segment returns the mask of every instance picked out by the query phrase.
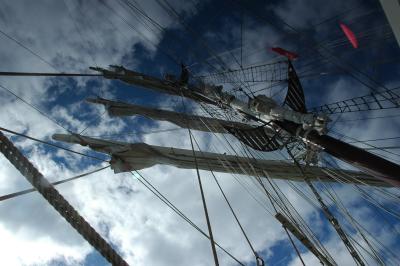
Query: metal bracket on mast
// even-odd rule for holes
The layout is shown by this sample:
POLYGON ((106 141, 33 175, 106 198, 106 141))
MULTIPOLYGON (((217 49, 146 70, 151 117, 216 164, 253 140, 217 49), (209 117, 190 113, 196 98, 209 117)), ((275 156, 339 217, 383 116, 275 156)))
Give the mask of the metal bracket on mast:
POLYGON ((7 137, 0 132, 0 150, 4 155, 36 189, 59 213, 77 232, 81 235, 106 259, 113 265, 127 266, 128 264, 113 248, 113 247, 106 242, 95 230, 68 202, 55 188, 30 162, 13 144, 7 137))

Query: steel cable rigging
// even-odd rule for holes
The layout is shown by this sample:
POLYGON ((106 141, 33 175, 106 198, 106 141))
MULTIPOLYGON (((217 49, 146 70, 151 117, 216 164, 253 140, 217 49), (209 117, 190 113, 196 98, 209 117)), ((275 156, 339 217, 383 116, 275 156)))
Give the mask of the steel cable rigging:
MULTIPOLYGON (((177 214, 189 224, 207 238, 210 239, 210 237, 195 224, 184 214, 172 203, 156 188, 138 171, 134 171, 141 177, 136 179, 142 184, 151 192, 163 202, 177 214)), ((243 266, 245 265, 233 256, 233 255, 223 248, 216 242, 213 243, 217 246, 233 259, 238 263, 243 266)), ((133 172, 132 175, 134 175, 133 172)))
MULTIPOLYGON (((275 191, 277 198, 273 199, 275 201, 279 201, 280 203, 280 208, 281 208, 286 211, 286 212, 290 214, 291 210, 287 207, 286 208, 286 204, 285 199, 283 199, 279 196, 283 194, 278 193, 280 192, 275 191)), ((271 188, 275 190, 274 188, 277 188, 271 182, 270 184, 271 188)), ((294 221, 296 221, 297 220, 293 217, 289 217, 294 221)), ((189 137, 192 137, 190 130, 189 131, 189 137)), ((193 141, 192 144, 192 149, 194 153, 193 141)), ((266 193, 267 193, 268 196, 267 190, 268 189, 264 188, 266 193)), ((262 180, 260 184, 262 187, 263 183, 262 180)), ((212 245, 214 242, 211 237, 211 239, 212 245)), ((271 204, 274 204, 271 199, 271 204)), ((199 174, 198 177, 200 180, 199 174)), ((198 173, 198 169, 197 167, 197 171, 198 173)), ((204 201, 204 197, 203 195, 203 199, 204 201)), ((293 242, 291 239, 290 240, 293 242)), ((211 236, 211 234, 209 235, 211 236)), ((289 237, 290 239, 290 236, 289 237)))

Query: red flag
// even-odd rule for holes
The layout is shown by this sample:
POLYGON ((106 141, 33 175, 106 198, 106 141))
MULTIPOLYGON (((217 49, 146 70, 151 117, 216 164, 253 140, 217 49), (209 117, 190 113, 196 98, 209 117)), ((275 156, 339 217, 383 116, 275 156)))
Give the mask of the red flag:
POLYGON ((274 47, 272 48, 271 49, 271 50, 281 55, 286 57, 290 60, 294 60, 294 59, 298 58, 298 54, 295 53, 284 49, 279 47, 274 47))
POLYGON ((357 39, 355 35, 350 29, 350 28, 345 25, 346 24, 340 23, 340 26, 342 30, 354 48, 358 48, 358 43, 357 39))

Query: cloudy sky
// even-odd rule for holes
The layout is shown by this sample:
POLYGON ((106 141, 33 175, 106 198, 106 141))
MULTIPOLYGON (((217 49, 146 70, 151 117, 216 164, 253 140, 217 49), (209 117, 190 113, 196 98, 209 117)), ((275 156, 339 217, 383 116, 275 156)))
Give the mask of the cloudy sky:
MULTIPOLYGON (((168 73, 179 74, 181 62, 189 66, 192 72, 197 75, 223 70, 222 60, 227 68, 262 64, 278 57, 269 48, 278 46, 297 52, 300 58, 293 63, 303 83, 308 107, 367 94, 374 90, 399 87, 400 51, 378 1, 344 0, 323 2, 316 0, 255 1, 103 0, 14 1, 2 0, 0 10, 0 71, 90 73, 89 66, 123 65, 127 68, 160 77, 168 73), (358 36, 360 46, 356 51, 340 31, 340 21, 349 26, 358 36), (158 25, 151 24, 128 5, 135 5, 158 25), (349 76, 348 72, 362 80, 368 87, 349 76)), ((175 128, 172 124, 135 117, 120 119, 109 117, 101 106, 87 104, 85 98, 98 96, 172 110, 183 110, 179 99, 114 81, 98 78, 0 77, 0 126, 48 141, 54 133, 81 132, 90 136, 111 136, 115 139, 190 149, 187 130, 177 130, 149 134, 153 131, 175 128), (7 89, 45 113, 47 117, 15 97, 7 89)), ((130 265, 213 265, 210 242, 167 207, 130 174, 114 174, 109 168, 81 179, 58 186, 60 192, 98 232, 112 244, 130 265)), ((2 265, 107 265, 106 261, 37 193, 30 194, 0 202, 0 259, 2 265)), ((271 214, 272 208, 265 196, 249 177, 217 174, 221 183, 254 247, 269 265, 302 265, 281 226, 271 214)), ((398 264, 393 254, 382 251, 388 249, 396 255, 400 252, 400 231, 398 199, 381 198, 383 192, 367 188, 368 196, 352 186, 334 185, 335 191, 352 216, 384 246, 380 254, 387 258, 386 264, 398 264)), ((178 169, 170 166, 156 166, 140 172, 201 229, 207 231, 195 171, 178 169)), ((399 146, 400 113, 394 109, 387 111, 366 112, 331 116, 336 121, 330 133, 347 141, 393 138, 389 140, 370 142, 376 146, 399 146)), ((254 265, 254 257, 210 174, 201 171, 215 239, 218 243, 246 265, 254 265)), ((97 169, 104 165, 94 160, 44 146, 26 139, 7 134, 49 180, 54 181, 97 169)), ((286 181, 275 182, 340 266, 355 263, 320 210, 301 197, 286 181)), ((30 184, 0 155, 0 195, 30 188, 30 184)), ((200 132, 193 132, 203 150, 232 153, 224 138, 200 132)), ((365 246, 361 236, 345 219, 324 192, 324 198, 352 237, 365 246)), ((306 265, 318 265, 316 258, 297 242, 306 265)), ((399 163, 399 150, 373 151, 399 163)), ((237 265, 234 261, 219 250, 220 265, 237 265)), ((294 184, 312 198, 310 190, 303 184, 294 184)), ((75 150, 91 153, 87 148, 67 145, 75 150)), ((283 159, 278 152, 265 157, 283 159)), ((200 108, 187 101, 193 113, 200 108)), ((376 263, 362 251, 371 266, 376 263)), ((275 91, 266 89, 260 92, 273 95, 275 91)), ((399 195, 398 189, 390 189, 390 193, 399 195)), ((233 146, 239 150, 240 146, 232 139, 233 146)))

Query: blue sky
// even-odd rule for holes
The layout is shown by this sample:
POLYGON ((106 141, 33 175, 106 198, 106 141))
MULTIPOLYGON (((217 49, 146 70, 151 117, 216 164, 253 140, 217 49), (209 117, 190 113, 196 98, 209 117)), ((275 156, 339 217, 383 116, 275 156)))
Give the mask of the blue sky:
MULTIPOLYGON (((168 1, 182 17, 190 32, 161 8, 157 1, 138 1, 146 13, 164 27, 165 31, 151 31, 136 19, 122 1, 59 1, 41 0, 35 3, 28 1, 5 1, 0 8, 0 29, 19 41, 53 65, 55 69, 2 35, 0 41, 1 71, 22 71, 43 72, 47 71, 88 72, 88 66, 123 65, 128 68, 158 77, 171 73, 179 75, 179 62, 188 65, 194 75, 222 70, 215 59, 204 60, 213 56, 210 52, 218 54, 229 68, 236 69, 243 50, 243 66, 262 64, 278 57, 269 48, 277 46, 296 52, 299 56, 294 65, 299 75, 317 74, 301 80, 309 107, 366 94, 372 91, 344 73, 342 68, 351 66, 352 73, 376 89, 378 83, 389 88, 398 86, 400 50, 392 35, 379 1, 330 1, 323 4, 316 0, 307 2, 293 0, 279 1, 168 1), (353 49, 340 30, 340 21, 349 26, 359 38, 360 49, 353 49), (112 6, 116 13, 104 6, 102 2, 112 6), (240 22, 243 18, 242 43, 240 22), (312 71, 305 66, 312 63, 312 71), (170 59, 171 54, 178 62, 170 59)), ((115 175, 110 169, 80 180, 59 186, 59 190, 84 217, 123 254, 131 265, 210 265, 212 258, 208 241, 181 220, 127 173, 115 175)), ((183 148, 190 148, 187 132, 183 130, 154 134, 143 134, 139 132, 176 127, 171 124, 139 117, 119 119, 109 117, 102 107, 85 103, 85 98, 98 96, 167 109, 182 110, 176 98, 114 81, 97 78, 20 78, 0 77, 0 83, 33 104, 72 131, 79 132, 85 128, 86 135, 102 135, 121 134, 114 137, 128 141, 183 148)), ((106 261, 77 234, 37 195, 32 194, 0 203, 0 248, 5 251, 4 263, 12 265, 107 265, 106 261)), ((220 179, 254 245, 269 265, 301 265, 280 225, 268 214, 228 175, 220 174, 220 179)), ((155 166, 142 172, 205 231, 205 222, 193 171, 164 166, 155 166)), ((399 219, 372 205, 351 186, 334 185, 335 190, 356 219, 395 253, 400 250, 399 219)), ((15 137, 11 138, 51 181, 99 168, 98 162, 39 145, 30 141, 15 137)), ((202 172, 216 240, 246 264, 255 263, 252 254, 208 173, 202 172)), ((50 141, 51 135, 65 131, 4 91, 0 91, 0 126, 50 141)), ((398 118, 389 118, 347 122, 341 121, 375 116, 396 115, 398 110, 346 114, 340 117, 333 130, 354 138, 365 140, 379 138, 397 137, 400 126, 398 118)), ((354 263, 321 212, 306 202, 283 181, 276 181, 283 192, 313 229, 341 266, 354 263)), ((28 183, 1 157, 0 168, 1 195, 29 187, 28 183)), ((225 152, 216 137, 206 133, 194 132, 202 147, 214 151, 225 152)), ((382 199, 375 190, 367 189, 368 193, 388 208, 399 213, 398 202, 382 199)), ((360 240, 333 204, 328 203, 333 212, 356 239, 360 240)), ((304 259, 311 265, 318 262, 304 247, 300 247, 304 259)), ((372 143, 379 146, 399 145, 398 139, 372 143)), ((221 265, 236 265, 220 252, 221 265)), ((398 162, 399 155, 376 151, 398 162)), ((187 100, 193 114, 199 111, 199 107, 187 100)), ((67 146, 77 150, 92 153, 89 149, 78 146, 67 146)), ((249 184, 258 198, 264 196, 249 184)), ((298 184, 302 191, 311 193, 303 184, 298 184)), ((274 153, 266 157, 281 159, 274 153)), ((325 188, 316 184, 322 192, 325 188)), ((350 167, 340 162, 341 167, 350 167)))

